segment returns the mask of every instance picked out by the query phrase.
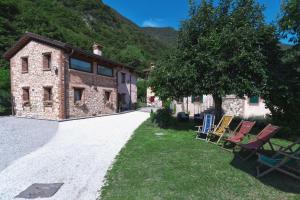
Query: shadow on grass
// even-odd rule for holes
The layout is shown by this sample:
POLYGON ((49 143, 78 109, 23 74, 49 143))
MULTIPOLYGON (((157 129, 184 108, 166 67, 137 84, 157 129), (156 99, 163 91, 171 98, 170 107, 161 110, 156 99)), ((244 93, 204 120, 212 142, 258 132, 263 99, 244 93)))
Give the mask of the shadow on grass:
MULTIPOLYGON (((282 173, 275 171, 271 172, 263 177, 260 178, 256 178, 256 172, 257 160, 257 156, 254 156, 248 160, 244 161, 240 158, 240 156, 239 152, 234 152, 234 157, 230 164, 237 169, 245 172, 251 176, 255 177, 255 178, 265 185, 270 186, 278 190, 285 192, 297 194, 300 194, 300 181, 293 178, 282 173)), ((263 153, 266 155, 270 155, 274 152, 267 151, 263 153)))
POLYGON ((170 129, 184 131, 195 131, 198 129, 194 126, 199 126, 203 124, 199 122, 196 122, 190 119, 191 120, 185 121, 180 121, 176 118, 174 117, 173 116, 170 120, 169 124, 166 126, 161 128, 166 129, 170 129))

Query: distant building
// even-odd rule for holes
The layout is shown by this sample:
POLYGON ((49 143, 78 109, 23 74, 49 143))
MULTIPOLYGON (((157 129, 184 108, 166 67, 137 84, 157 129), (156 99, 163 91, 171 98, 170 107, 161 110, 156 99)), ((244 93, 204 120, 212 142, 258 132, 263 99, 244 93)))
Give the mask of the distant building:
POLYGON ((134 68, 107 59, 102 56, 102 46, 98 44, 93 44, 93 53, 87 52, 62 42, 54 40, 32 33, 26 33, 15 45, 4 54, 5 58, 10 61, 12 102, 13 112, 16 116, 55 120, 99 115, 113 113, 123 110, 132 109, 137 101, 136 74, 134 68))
MULTIPOLYGON (((227 95, 221 99, 223 99, 222 106, 224 113, 244 118, 255 117, 264 117, 271 112, 267 109, 263 99, 257 96, 249 97, 245 96, 244 98, 239 98, 235 95, 227 95)), ((172 101, 171 106, 172 110, 176 111, 176 113, 181 112, 185 112, 192 116, 195 114, 202 114, 209 112, 214 112, 214 101, 212 95, 201 95, 199 96, 194 96, 186 97, 172 101)), ((147 90, 147 105, 159 107, 162 107, 162 102, 153 92, 149 87, 147 90)), ((151 65, 151 68, 144 70, 145 74, 147 79, 150 72, 154 67, 154 65, 151 65)))
MULTIPOLYGON (((249 97, 245 96, 244 99, 236 97, 236 95, 226 95, 223 99, 222 106, 224 113, 244 118, 255 117, 264 117, 271 112, 267 109, 263 99, 257 96, 249 97)), ((171 107, 172 109, 176 109, 176 113, 180 112, 184 112, 189 113, 191 117, 195 114, 201 114, 209 112, 214 112, 214 101, 212 95, 203 95, 195 97, 193 96, 187 98, 187 97, 181 99, 176 101, 176 100, 173 101, 171 107)))
MULTIPOLYGON (((146 100, 147 106, 153 106, 151 107, 161 108, 162 106, 162 101, 158 98, 160 97, 155 96, 154 92, 152 91, 151 87, 148 87, 147 90, 146 96, 146 100)), ((149 75, 149 74, 154 68, 155 67, 154 64, 151 64, 150 68, 148 69, 143 70, 143 73, 144 71, 146 77, 144 78, 148 79, 149 75)))

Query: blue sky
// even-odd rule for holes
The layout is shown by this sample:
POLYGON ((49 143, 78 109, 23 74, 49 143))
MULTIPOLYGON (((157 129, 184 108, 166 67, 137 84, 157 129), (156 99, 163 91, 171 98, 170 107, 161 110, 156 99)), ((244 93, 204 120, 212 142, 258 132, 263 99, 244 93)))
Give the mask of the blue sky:
MULTIPOLYGON (((172 27, 178 29, 181 21, 188 18, 188 0, 103 0, 103 2, 113 8, 126 17, 135 23, 140 26, 147 27, 172 27)), ((264 12, 267 23, 276 22, 278 16, 280 12, 280 8, 281 0, 256 0, 262 4, 265 8, 264 12)), ((287 40, 280 40, 284 43, 288 43, 287 40)))
MULTIPOLYGON (((169 26, 178 29, 180 22, 188 17, 188 0, 103 0, 104 3, 110 6, 116 10, 124 16, 128 18, 140 26, 144 26, 161 27, 169 26)), ((257 0, 265 6, 265 12, 266 21, 269 22, 275 21, 280 11, 280 0, 257 0)))

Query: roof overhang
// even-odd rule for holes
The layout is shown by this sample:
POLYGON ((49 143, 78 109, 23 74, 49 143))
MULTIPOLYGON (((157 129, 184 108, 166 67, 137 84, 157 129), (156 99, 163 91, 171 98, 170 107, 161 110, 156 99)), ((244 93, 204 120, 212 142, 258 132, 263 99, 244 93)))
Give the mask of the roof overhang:
POLYGON ((129 69, 135 72, 135 68, 130 66, 125 65, 111 60, 99 55, 94 54, 83 50, 79 48, 74 47, 70 44, 51 39, 34 33, 28 32, 27 32, 9 49, 4 53, 3 57, 7 60, 11 58, 21 49, 31 41, 35 41, 44 44, 51 46, 56 47, 65 51, 68 53, 75 53, 79 55, 81 55, 89 59, 100 62, 105 63, 106 63, 115 67, 124 67, 129 69))

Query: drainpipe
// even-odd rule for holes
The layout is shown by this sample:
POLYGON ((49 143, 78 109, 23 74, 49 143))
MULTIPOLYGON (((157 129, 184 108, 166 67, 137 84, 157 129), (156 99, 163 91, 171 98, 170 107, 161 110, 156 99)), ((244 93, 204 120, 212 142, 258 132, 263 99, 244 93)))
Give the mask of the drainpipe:
POLYGON ((186 104, 187 106, 187 114, 188 112, 188 96, 187 98, 186 104))
POLYGON ((132 104, 131 106, 132 102, 132 97, 131 99, 132 94, 131 93, 132 93, 131 88, 131 83, 132 79, 131 81, 132 78, 130 73, 130 98, 129 105, 131 111, 132 108, 132 104))
POLYGON ((74 49, 71 49, 71 51, 68 55, 67 53, 67 57, 65 57, 64 68, 64 94, 65 92, 64 105, 65 109, 64 110, 65 118, 69 118, 68 111, 69 96, 68 92, 69 88, 68 87, 69 79, 67 75, 68 69, 69 69, 70 61, 69 63, 70 59, 70 58, 73 54, 74 53, 74 49), (68 66, 66 66, 66 63, 68 63, 68 66))
POLYGON ((117 97, 117 102, 116 100, 117 106, 117 112, 120 112, 119 97, 119 90, 118 86, 119 84, 118 80, 119 76, 119 70, 117 70, 116 73, 116 81, 117 85, 116 83, 117 97))

